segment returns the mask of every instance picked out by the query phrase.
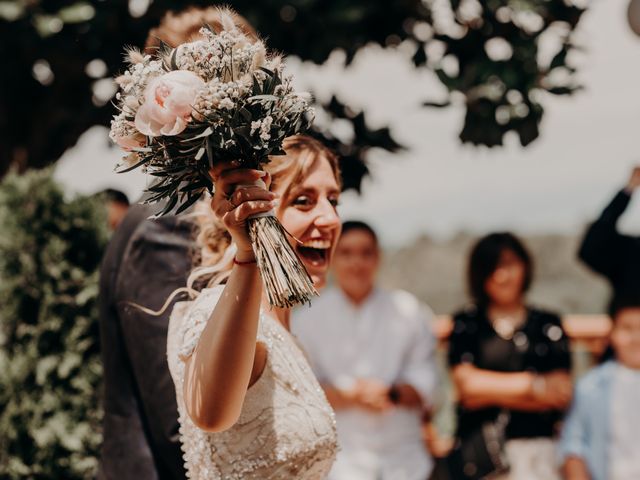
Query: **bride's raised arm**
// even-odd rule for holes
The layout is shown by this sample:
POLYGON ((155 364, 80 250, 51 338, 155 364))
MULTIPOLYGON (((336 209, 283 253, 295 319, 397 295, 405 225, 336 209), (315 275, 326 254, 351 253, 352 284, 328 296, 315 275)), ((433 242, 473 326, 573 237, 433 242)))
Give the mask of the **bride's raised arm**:
POLYGON ((216 187, 211 207, 216 216, 222 221, 237 247, 234 266, 218 302, 209 317, 195 349, 185 362, 184 396, 186 409, 194 424, 205 431, 214 432, 224 431, 234 425, 239 418, 246 393, 252 378, 252 372, 261 372, 266 358, 256 355, 256 343, 262 292, 262 285, 260 275, 246 230, 245 220, 252 215, 273 210, 275 194, 258 186, 235 188, 239 185, 248 185, 265 176, 265 172, 246 169, 235 169, 221 170, 211 171, 216 187))

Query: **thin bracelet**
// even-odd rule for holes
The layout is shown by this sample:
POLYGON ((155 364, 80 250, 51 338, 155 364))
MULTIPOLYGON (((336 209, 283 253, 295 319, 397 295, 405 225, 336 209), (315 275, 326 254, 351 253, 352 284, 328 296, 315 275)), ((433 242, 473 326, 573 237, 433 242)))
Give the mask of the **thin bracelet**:
POLYGON ((255 258, 251 260, 247 261, 238 261, 237 258, 234 257, 233 261, 234 265, 244 266, 253 264, 257 263, 257 260, 255 258))

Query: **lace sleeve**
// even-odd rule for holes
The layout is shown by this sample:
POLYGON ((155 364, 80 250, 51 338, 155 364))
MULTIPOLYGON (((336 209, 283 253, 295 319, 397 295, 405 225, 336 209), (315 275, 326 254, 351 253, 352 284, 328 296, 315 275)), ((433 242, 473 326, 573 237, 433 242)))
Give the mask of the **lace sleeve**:
POLYGON ((192 304, 186 313, 184 320, 181 324, 178 333, 178 357, 181 361, 185 361, 192 354, 196 347, 209 318, 219 299, 225 286, 220 285, 210 289, 204 289, 192 304))

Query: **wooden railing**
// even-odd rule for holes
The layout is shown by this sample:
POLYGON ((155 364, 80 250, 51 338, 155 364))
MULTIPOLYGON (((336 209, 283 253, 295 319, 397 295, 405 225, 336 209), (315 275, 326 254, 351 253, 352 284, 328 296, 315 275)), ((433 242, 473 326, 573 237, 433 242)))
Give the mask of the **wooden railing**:
MULTIPOLYGON (((608 338, 611 328, 611 320, 607 315, 591 314, 569 314, 562 318, 563 327, 566 333, 570 338, 574 347, 579 346, 587 350, 595 355, 601 354, 607 346, 608 338)), ((437 315, 433 324, 434 332, 441 345, 445 345, 452 330, 453 323, 450 315, 437 315)))

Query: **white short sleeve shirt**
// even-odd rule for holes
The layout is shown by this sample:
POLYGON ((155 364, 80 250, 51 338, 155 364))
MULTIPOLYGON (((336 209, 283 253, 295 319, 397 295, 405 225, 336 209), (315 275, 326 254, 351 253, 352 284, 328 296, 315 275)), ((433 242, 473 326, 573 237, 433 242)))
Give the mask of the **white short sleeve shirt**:
MULTIPOLYGON (((311 365, 320 382, 348 390, 358 378, 375 379, 389 385, 406 382, 415 388, 426 402, 432 399, 437 380, 435 357, 436 343, 430 327, 432 311, 407 292, 375 289, 361 306, 355 307, 338 288, 330 288, 309 307, 301 307, 293 313, 291 328, 308 354, 311 365)), ((378 414, 360 409, 344 409, 336 412, 338 436, 341 451, 329 479, 367 480, 371 479, 420 480, 427 478, 432 467, 432 461, 422 441, 420 411, 398 407, 384 414, 378 414)))

